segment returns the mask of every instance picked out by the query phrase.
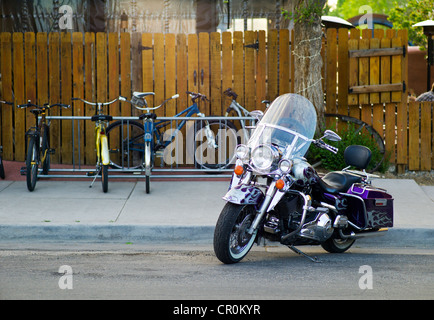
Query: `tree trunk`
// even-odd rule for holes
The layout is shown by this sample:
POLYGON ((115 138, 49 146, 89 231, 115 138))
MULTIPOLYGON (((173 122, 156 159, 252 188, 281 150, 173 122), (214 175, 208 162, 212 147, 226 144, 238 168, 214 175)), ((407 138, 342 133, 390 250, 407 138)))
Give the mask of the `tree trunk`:
MULTIPOLYGON (((322 132, 325 126, 324 113, 325 108, 321 77, 322 60, 321 53, 322 39, 321 16, 317 11, 310 13, 309 19, 299 18, 294 23, 295 41, 293 49, 295 69, 294 92, 299 94, 305 97, 312 102, 316 109, 318 117, 317 127, 317 131, 322 132)), ((313 5, 323 8, 325 4, 326 0, 296 0, 294 6, 294 11, 296 14, 302 10, 306 13, 306 8, 313 5)))

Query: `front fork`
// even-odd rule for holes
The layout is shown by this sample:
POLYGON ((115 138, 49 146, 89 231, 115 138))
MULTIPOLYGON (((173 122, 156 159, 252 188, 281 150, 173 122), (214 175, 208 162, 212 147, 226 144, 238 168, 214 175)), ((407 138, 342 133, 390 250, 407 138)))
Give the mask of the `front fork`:
MULTIPOLYGON (((202 120, 206 122, 205 123, 204 130, 205 128, 205 135, 207 139, 208 146, 214 149, 217 149, 218 147, 217 143, 216 142, 215 137, 211 129, 208 121, 206 120, 202 120)), ((202 113, 198 113, 197 115, 202 118, 206 116, 202 113)))

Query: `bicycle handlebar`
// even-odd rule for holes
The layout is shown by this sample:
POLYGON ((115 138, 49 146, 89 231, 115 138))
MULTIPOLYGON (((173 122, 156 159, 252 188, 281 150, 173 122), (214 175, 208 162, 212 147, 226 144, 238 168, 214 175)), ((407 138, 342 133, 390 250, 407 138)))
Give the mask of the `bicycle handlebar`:
POLYGON ((13 102, 4 101, 0 100, 0 103, 4 104, 13 105, 13 102))
POLYGON ((90 102, 86 100, 79 98, 74 97, 70 100, 75 100, 73 101, 79 100, 89 105, 95 106, 102 105, 104 106, 107 105, 111 104, 119 100, 122 101, 128 101, 125 97, 121 96, 120 96, 109 102, 90 102))
POLYGON ((51 105, 50 105, 47 103, 46 103, 42 106, 31 103, 29 99, 28 103, 19 105, 17 105, 17 108, 22 108, 33 107, 41 109, 46 108, 48 109, 52 107, 58 106, 66 109, 70 107, 70 105, 63 104, 59 103, 51 105))

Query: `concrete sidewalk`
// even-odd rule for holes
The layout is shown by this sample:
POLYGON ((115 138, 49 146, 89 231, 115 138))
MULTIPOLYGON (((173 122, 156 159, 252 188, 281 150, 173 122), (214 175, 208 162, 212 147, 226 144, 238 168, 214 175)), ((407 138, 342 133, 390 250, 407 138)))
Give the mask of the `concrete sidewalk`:
MULTIPOLYGON (((109 180, 109 193, 103 193, 99 181, 95 182, 93 188, 89 188, 90 181, 63 181, 42 179, 38 181, 34 192, 27 191, 26 181, 12 181, 0 180, 0 241, 42 241, 137 242, 212 243, 214 227, 221 210, 225 203, 221 198, 227 190, 229 181, 168 181, 151 181, 151 194, 145 194, 143 180, 128 182, 109 180)), ((394 198, 395 221, 394 226, 384 237, 376 238, 386 242, 407 241, 409 245, 434 244, 434 186, 420 186, 412 179, 379 179, 372 182, 376 186, 387 189, 394 198)))

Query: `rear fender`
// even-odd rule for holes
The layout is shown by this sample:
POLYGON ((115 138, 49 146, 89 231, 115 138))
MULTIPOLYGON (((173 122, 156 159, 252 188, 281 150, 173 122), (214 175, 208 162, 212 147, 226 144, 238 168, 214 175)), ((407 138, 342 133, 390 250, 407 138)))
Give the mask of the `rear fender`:
POLYGON ((264 198, 263 192, 258 188, 254 186, 242 185, 236 185, 227 192, 223 199, 231 203, 237 204, 256 205, 262 202, 264 198))

